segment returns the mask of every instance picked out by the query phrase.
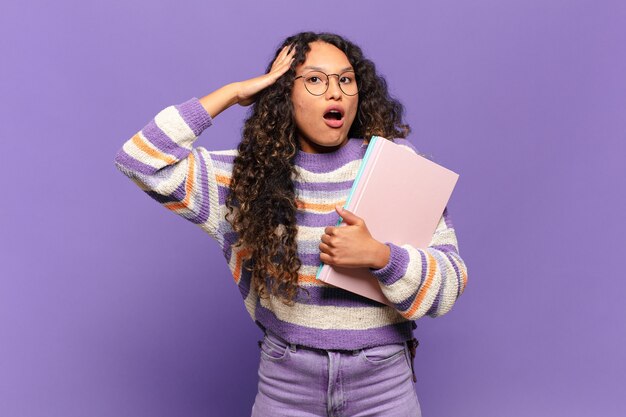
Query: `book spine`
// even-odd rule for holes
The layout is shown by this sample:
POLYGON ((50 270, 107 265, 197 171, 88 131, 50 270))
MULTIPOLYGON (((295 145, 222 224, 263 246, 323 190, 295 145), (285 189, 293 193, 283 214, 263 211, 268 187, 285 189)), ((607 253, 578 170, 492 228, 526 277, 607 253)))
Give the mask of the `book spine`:
POLYGON ((345 208, 357 215, 359 207, 364 192, 372 176, 374 169, 377 164, 381 152, 388 140, 382 139, 377 143, 372 143, 373 147, 366 163, 363 164, 365 167, 363 171, 362 178, 359 178, 358 185, 355 191, 356 196, 356 200, 351 204, 350 208, 345 208))
MULTIPOLYGON (((347 199, 343 207, 347 210, 351 210, 351 203, 355 195, 356 191, 359 187, 360 183, 365 172, 368 168, 368 164, 371 156, 378 140, 379 140, 379 136, 373 136, 368 145, 368 147, 360 165, 356 177, 354 181, 347 199)), ((338 225, 342 222, 342 218, 339 218, 338 225)), ((358 195, 357 198, 361 198, 358 195)))

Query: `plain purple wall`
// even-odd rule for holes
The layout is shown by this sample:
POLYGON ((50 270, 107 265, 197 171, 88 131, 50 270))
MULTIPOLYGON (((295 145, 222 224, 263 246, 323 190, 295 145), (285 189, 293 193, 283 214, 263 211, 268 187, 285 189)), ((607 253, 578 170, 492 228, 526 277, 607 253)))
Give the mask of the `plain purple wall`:
MULTIPOLYGON (((392 92, 405 104, 415 146, 462 175, 449 207, 469 273, 468 289, 448 316, 418 321, 417 391, 426 417, 624 416, 623 390, 626 385, 624 281, 626 112, 626 8, 621 1, 498 0, 387 2, 219 2, 196 1, 3 2, 0 14, 0 127, 2 203, 0 207, 0 417, 85 417, 248 416, 256 392, 259 330, 249 318, 217 245, 203 231, 158 205, 115 169, 112 159, 120 146, 164 107, 204 95, 226 83, 260 75, 283 38, 301 30, 336 31, 359 44, 387 78, 392 92)), ((232 107, 196 143, 211 150, 235 147, 246 110, 232 107)))

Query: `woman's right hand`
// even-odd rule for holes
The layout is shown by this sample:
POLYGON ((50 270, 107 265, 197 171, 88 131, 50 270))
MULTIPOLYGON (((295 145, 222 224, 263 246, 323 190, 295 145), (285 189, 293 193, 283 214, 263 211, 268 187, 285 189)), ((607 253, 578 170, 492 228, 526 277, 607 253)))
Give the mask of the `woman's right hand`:
POLYGON ((237 93, 238 105, 247 106, 254 102, 257 93, 275 83, 278 78, 288 71, 293 61, 295 53, 295 47, 288 45, 283 48, 274 61, 269 72, 267 74, 244 81, 238 83, 238 95, 237 93))
POLYGON ((254 102, 258 92, 271 85, 289 69, 293 61, 295 53, 295 48, 288 45, 282 49, 274 61, 268 73, 245 81, 231 83, 199 99, 201 104, 213 118, 229 107, 237 103, 243 106, 248 106, 254 102))

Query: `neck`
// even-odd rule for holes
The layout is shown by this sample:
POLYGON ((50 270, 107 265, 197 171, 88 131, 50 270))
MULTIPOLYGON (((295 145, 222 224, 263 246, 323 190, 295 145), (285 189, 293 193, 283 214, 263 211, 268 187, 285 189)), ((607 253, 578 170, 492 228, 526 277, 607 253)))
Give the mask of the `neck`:
POLYGON ((299 136, 300 150, 306 153, 317 154, 322 154, 335 152, 345 145, 348 141, 348 138, 344 138, 340 144, 333 146, 326 146, 320 145, 311 141, 308 141, 300 137, 299 136))

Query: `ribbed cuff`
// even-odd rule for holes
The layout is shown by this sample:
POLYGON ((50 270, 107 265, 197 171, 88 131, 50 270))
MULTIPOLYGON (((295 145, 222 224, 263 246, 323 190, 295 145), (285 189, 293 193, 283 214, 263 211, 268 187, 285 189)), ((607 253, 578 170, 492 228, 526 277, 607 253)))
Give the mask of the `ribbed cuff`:
POLYGON ((212 125, 212 119, 210 115, 202 105, 197 97, 193 97, 177 106, 182 117, 192 130, 195 136, 199 136, 205 129, 212 125))
POLYGON ((379 269, 370 268, 371 273, 384 285, 391 285, 405 275, 409 260, 409 254, 407 250, 390 242, 384 242, 390 249, 390 257, 387 265, 379 269))

